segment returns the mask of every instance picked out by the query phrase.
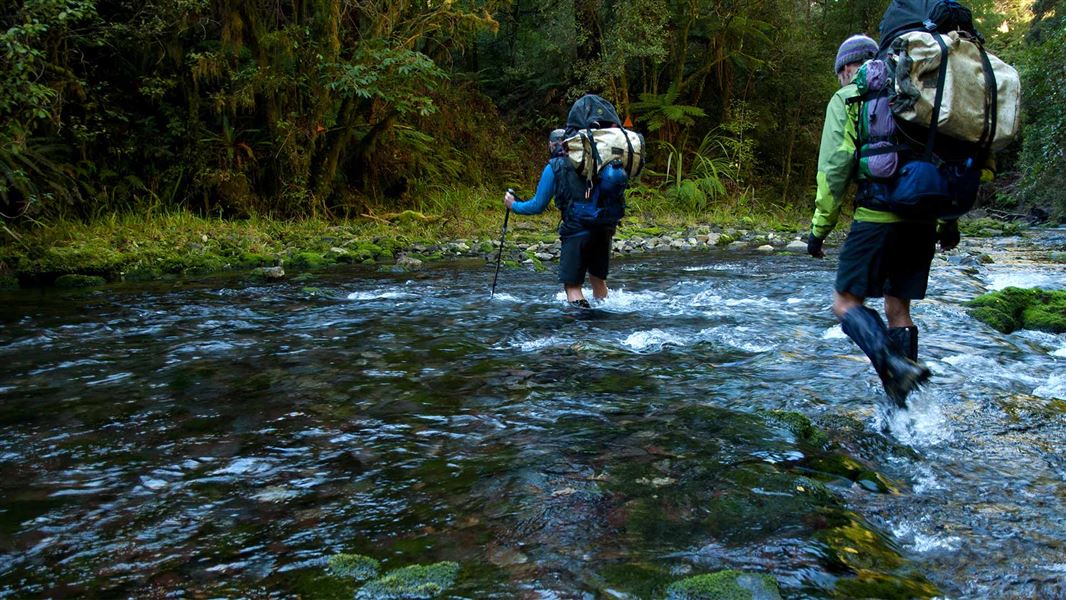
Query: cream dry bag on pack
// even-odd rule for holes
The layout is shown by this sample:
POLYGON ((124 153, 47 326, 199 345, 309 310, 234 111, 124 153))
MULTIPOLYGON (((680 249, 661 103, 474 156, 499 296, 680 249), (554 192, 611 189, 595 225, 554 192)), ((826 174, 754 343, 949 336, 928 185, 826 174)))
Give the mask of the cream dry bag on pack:
POLYGON ((892 111, 902 120, 926 127, 932 125, 933 114, 937 114, 937 126, 939 132, 953 138, 982 145, 995 151, 1005 148, 1019 134, 1021 93, 1019 76, 1015 69, 983 49, 982 44, 964 32, 952 31, 943 34, 926 31, 911 31, 898 36, 891 45, 895 66, 895 96, 892 101, 892 111), (946 69, 941 70, 946 55, 946 69), (937 113, 938 92, 941 97, 937 113))
POLYGON ((580 130, 564 142, 570 160, 578 174, 589 180, 595 179, 609 163, 618 160, 630 179, 637 177, 645 164, 644 139, 639 133, 618 127, 610 128, 586 129, 580 130))

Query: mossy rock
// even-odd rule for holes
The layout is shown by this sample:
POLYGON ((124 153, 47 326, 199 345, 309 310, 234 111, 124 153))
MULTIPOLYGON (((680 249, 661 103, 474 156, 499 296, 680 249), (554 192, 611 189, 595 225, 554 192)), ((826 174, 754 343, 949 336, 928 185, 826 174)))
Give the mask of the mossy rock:
POLYGON ((56 288, 69 289, 95 287, 106 284, 106 279, 100 276, 90 275, 69 274, 63 275, 56 279, 55 284, 56 288))
POLYGON ((966 237, 996 237, 1004 235, 1015 235, 1019 233, 1021 229, 1020 225, 1015 223, 999 221, 989 218, 980 218, 978 219, 965 219, 959 221, 959 228, 962 235, 966 237))
POLYGON ((403 599, 426 599, 438 597, 455 584, 460 570, 460 564, 453 562, 441 562, 429 565, 414 565, 392 570, 383 576, 364 585, 356 594, 356 600, 403 599))
POLYGON ((533 268, 538 272, 544 271, 545 267, 542 260, 535 256, 535 254, 531 251, 525 251, 525 259, 531 261, 533 268))
POLYGON ((363 581, 376 577, 380 570, 380 563, 375 559, 362 555, 357 554, 339 553, 329 558, 327 564, 330 573, 335 576, 363 581))
POLYGON ((814 458, 808 462, 808 467, 815 471, 847 479, 872 492, 892 494, 899 494, 899 485, 886 477, 849 456, 834 454, 814 458))
POLYGON ((770 575, 745 573, 733 570, 725 570, 720 572, 689 577, 671 584, 667 590, 667 600, 780 600, 781 596, 776 579, 770 575))
POLYGON ((0 290, 12 290, 19 289, 19 283, 17 278, 10 276, 0 276, 0 290))
POLYGON ((86 241, 66 246, 54 246, 47 249, 37 258, 24 257, 19 264, 18 270, 29 273, 69 273, 77 271, 102 272, 120 272, 125 259, 122 254, 100 241, 86 241))
POLYGON ((385 254, 384 248, 372 242, 360 241, 356 241, 348 246, 347 249, 354 262, 362 262, 371 261, 385 254))
POLYGON ((1019 329, 1037 330, 1052 333, 1066 333, 1066 291, 1058 290, 1026 289, 1009 287, 1002 290, 982 295, 966 304, 970 309, 970 315, 1003 333, 1011 333, 1019 329))
POLYGON ((728 234, 723 233, 716 242, 716 246, 726 246, 733 243, 736 239, 732 236, 728 234))
POLYGON ((240 266, 248 268, 251 268, 270 265, 274 263, 274 259, 261 254, 248 252, 242 254, 237 261, 240 266))
POLYGON ((938 597, 941 593, 939 589, 922 575, 914 575, 910 577, 901 577, 863 570, 858 573, 857 577, 838 579, 834 591, 834 597, 843 599, 866 598, 874 598, 886 600, 897 600, 928 599, 938 597))
POLYGON ((779 410, 770 410, 763 413, 772 421, 779 422, 795 435, 800 443, 820 449, 824 449, 830 442, 825 432, 813 425, 809 418, 799 412, 779 410))
POLYGON ((322 254, 314 252, 298 252, 290 257, 286 262, 287 265, 297 269, 305 269, 316 268, 332 264, 330 260, 322 254))
POLYGON ((673 582, 676 576, 671 575, 666 569, 653 564, 631 563, 617 563, 603 568, 602 575, 605 586, 615 590, 622 590, 638 598, 659 598, 663 597, 664 590, 673 582))
POLYGON ((855 572, 865 571, 880 572, 895 570, 903 566, 903 558, 891 542, 881 534, 869 528, 856 516, 852 516, 836 526, 818 532, 817 537, 826 547, 828 558, 839 565, 855 572))

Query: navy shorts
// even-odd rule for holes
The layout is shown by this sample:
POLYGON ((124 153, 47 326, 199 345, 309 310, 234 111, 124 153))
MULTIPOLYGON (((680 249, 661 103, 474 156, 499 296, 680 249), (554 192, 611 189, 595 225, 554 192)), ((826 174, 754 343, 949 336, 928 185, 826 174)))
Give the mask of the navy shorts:
POLYGON ((615 232, 615 227, 607 227, 589 231, 588 233, 564 238, 561 244, 559 271, 559 281, 565 285, 580 285, 584 283, 586 273, 601 279, 607 280, 613 236, 615 232))
POLYGON ((861 298, 891 296, 903 299, 915 300, 925 298, 931 262, 935 252, 936 238, 936 224, 916 222, 878 223, 854 221, 840 253, 835 286, 837 293, 849 293, 861 298))

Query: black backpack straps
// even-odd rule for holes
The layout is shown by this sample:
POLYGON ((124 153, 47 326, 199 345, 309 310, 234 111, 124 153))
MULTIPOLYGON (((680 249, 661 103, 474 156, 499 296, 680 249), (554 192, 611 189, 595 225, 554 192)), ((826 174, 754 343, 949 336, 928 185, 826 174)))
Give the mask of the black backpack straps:
POLYGON ((983 150, 989 149, 994 142, 997 130, 998 100, 998 85, 992 65, 987 52, 982 43, 978 42, 977 46, 981 56, 982 68, 984 72, 986 89, 985 106, 986 113, 983 125, 983 130, 978 142, 983 150))
POLYGON ((628 151, 627 160, 625 168, 626 173, 627 177, 630 175, 633 161, 633 155, 634 153, 632 144, 628 136, 628 131, 622 126, 621 130, 625 139, 628 151))
POLYGON ((924 155, 924 159, 928 162, 932 162, 934 146, 938 129, 940 112, 945 86, 948 67, 948 56, 949 52, 941 34, 933 31, 932 35, 938 44, 941 50, 941 62, 938 71, 937 86, 930 120, 928 136, 924 155))

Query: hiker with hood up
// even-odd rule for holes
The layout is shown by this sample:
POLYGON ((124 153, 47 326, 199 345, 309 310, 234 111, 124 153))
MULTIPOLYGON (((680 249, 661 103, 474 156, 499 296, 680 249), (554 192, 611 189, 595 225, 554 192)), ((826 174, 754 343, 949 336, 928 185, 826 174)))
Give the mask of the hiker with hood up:
POLYGON ((624 213, 624 193, 631 173, 635 175, 643 164, 642 144, 638 142, 636 149, 628 140, 636 141, 640 136, 624 129, 613 106, 601 97, 587 94, 575 102, 568 116, 566 129, 553 130, 549 140, 550 159, 543 170, 533 198, 523 201, 508 191, 503 200, 506 207, 517 214, 532 215, 543 212, 553 197, 561 215, 558 231, 561 241, 559 280, 571 305, 583 308, 591 307, 582 290, 587 273, 594 298, 600 301, 608 296, 607 280, 613 238, 618 223, 624 213), (626 139, 629 147, 622 149, 614 141, 616 160, 601 161, 600 151, 612 142, 601 141, 626 139))
MULTIPOLYGON (((907 395, 928 378, 931 372, 917 361, 917 329, 910 315, 911 302, 925 297, 931 262, 938 239, 943 250, 950 250, 960 242, 957 226, 954 222, 938 231, 936 219, 917 221, 905 220, 895 213, 873 209, 857 198, 852 226, 840 254, 836 278, 833 311, 845 332, 867 355, 881 379, 887 394, 898 405, 904 408, 907 395), (883 297, 888 328, 877 312, 863 305, 869 297, 883 297)), ((860 104, 848 101, 860 95, 853 79, 862 64, 878 55, 878 44, 866 35, 854 35, 839 46, 834 66, 841 88, 832 97, 827 107, 819 151, 815 208, 808 240, 808 253, 815 258, 824 258, 823 241, 837 224, 846 191, 856 172, 856 126, 860 104)))

